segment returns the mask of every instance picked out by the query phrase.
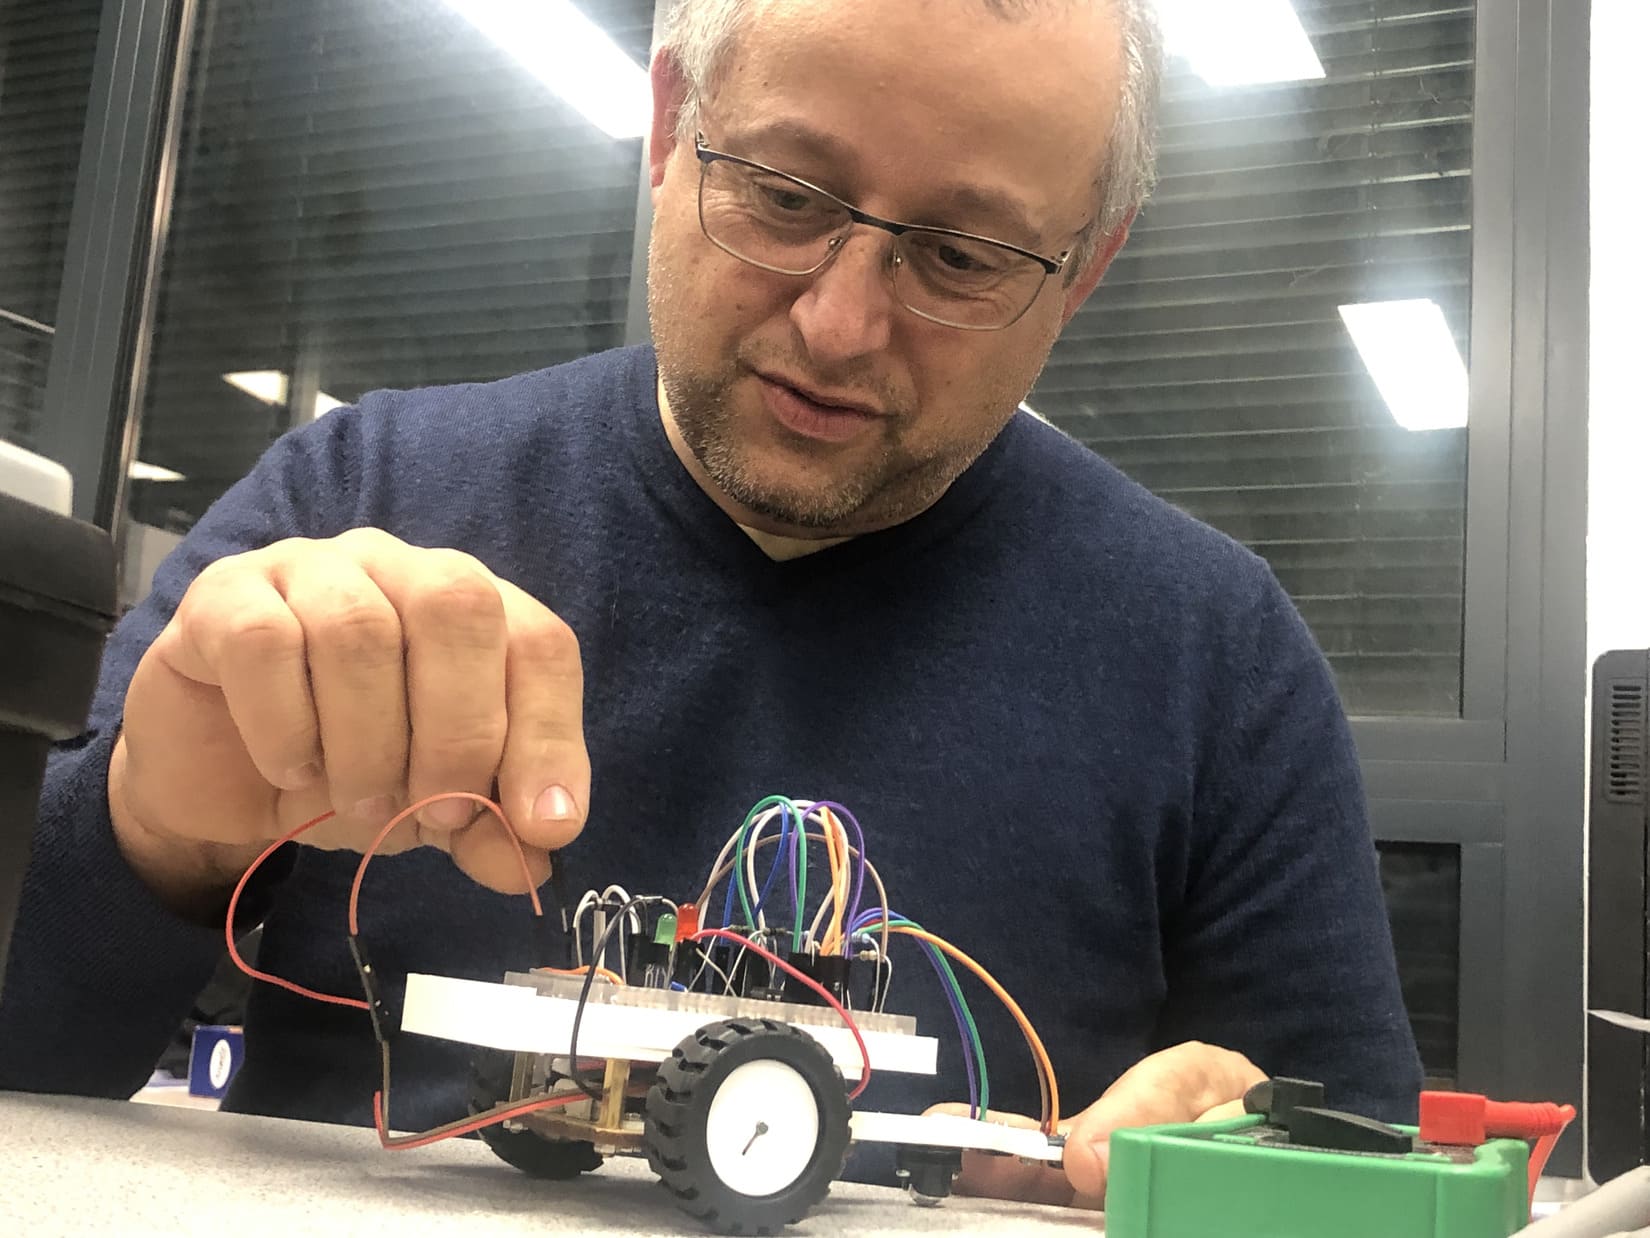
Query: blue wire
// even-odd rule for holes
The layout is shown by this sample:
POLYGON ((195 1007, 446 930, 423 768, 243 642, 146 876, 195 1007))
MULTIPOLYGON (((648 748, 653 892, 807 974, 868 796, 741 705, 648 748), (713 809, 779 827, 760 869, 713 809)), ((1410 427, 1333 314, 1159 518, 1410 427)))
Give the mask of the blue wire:
POLYGON ((787 805, 780 805, 782 823, 773 863, 753 909, 759 914, 780 872, 784 866, 786 843, 791 831, 791 811, 787 805))

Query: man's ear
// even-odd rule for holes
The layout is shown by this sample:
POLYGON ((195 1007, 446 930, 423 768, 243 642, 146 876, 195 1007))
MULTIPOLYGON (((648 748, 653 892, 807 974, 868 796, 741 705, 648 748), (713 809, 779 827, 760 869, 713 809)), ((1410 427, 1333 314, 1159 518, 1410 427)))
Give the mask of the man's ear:
POLYGON ((649 164, 652 189, 657 192, 663 184, 666 168, 678 144, 677 125, 682 106, 687 97, 687 83, 679 62, 668 49, 655 55, 650 68, 653 100, 653 116, 649 147, 649 164))
POLYGON ((1107 270, 1127 239, 1137 213, 1131 211, 1127 218, 1112 232, 1107 235, 1094 257, 1072 285, 1066 290, 1062 321, 1062 328, 1069 323, 1096 288, 1107 270))

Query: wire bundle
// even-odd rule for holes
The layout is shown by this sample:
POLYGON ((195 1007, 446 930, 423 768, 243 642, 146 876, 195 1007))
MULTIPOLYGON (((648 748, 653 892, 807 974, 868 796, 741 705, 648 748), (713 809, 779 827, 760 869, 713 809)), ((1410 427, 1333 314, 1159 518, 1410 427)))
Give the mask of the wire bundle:
MULTIPOLYGON (((810 802, 773 794, 756 803, 718 855, 696 907, 707 907, 718 883, 729 878, 721 927, 683 928, 674 946, 693 945, 703 962, 690 987, 695 987, 708 969, 717 972, 731 994, 740 959, 749 951, 816 994, 843 1019, 859 1047, 863 1071, 849 1098, 857 1098, 869 1082, 871 1068, 864 1040, 849 1008, 793 962, 801 955, 874 958, 879 971, 872 1009, 883 1009, 892 973, 890 934, 917 938, 936 971, 959 1028, 973 1117, 983 1117, 991 1099, 984 1048, 974 1016, 950 960, 958 961, 980 978, 1016 1019, 1034 1056, 1042 1097, 1042 1130, 1054 1135, 1060 1111, 1052 1062, 1022 1009, 977 961, 908 918, 891 912, 884 882, 866 857, 864 833, 852 812, 832 801, 810 802), (824 847, 828 881, 811 922, 806 916, 810 844, 824 847), (726 971, 717 966, 703 942, 725 941, 741 951, 726 971), (768 924, 769 912, 784 904, 774 889, 784 873, 790 903, 784 930, 768 924), (867 876, 877 891, 877 905, 860 911, 867 876), (775 848, 765 878, 758 883, 758 852, 775 848), (792 962, 759 944, 764 937, 778 947, 786 936, 792 962), (735 926, 735 902, 744 918, 735 926)), ((383 1079, 372 1108, 381 1143, 387 1148, 416 1147, 598 1094, 577 1070, 577 1037, 594 980, 624 984, 624 933, 641 934, 643 907, 668 907, 672 917, 690 910, 660 896, 632 897, 619 885, 587 893, 572 916, 575 967, 537 969, 584 978, 566 1057, 577 1092, 501 1104, 484 1113, 411 1136, 391 1136, 388 1125, 389 1067, 388 1018, 359 928, 359 897, 368 864, 392 829, 426 806, 452 797, 475 801, 499 819, 514 843, 530 888, 530 870, 518 836, 496 803, 468 792, 422 799, 389 819, 362 855, 350 889, 347 938, 362 981, 364 999, 320 993, 250 967, 237 951, 233 929, 238 901, 253 873, 278 849, 335 815, 329 812, 299 826, 271 844, 245 871, 226 908, 225 933, 231 959, 245 974, 315 1000, 362 1009, 370 1015, 382 1050, 383 1079), (585 958, 582 924, 588 914, 592 922, 590 956, 585 958), (610 944, 619 946, 619 969, 604 966, 610 944)), ((527 890, 534 914, 542 919, 544 910, 535 889, 527 890)))

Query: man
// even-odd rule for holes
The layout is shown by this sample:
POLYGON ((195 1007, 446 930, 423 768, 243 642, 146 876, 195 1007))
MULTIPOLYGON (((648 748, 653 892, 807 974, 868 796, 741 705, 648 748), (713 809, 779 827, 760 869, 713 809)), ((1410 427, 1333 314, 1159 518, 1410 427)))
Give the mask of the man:
MULTIPOLYGON (((1017 411, 1062 328, 1097 285, 1150 181, 1157 42, 1140 0, 683 0, 653 71, 651 315, 657 346, 477 387, 377 395, 285 439, 199 525, 113 641, 90 735, 53 759, 0 1025, 0 1083, 124 1095, 137 1085, 214 961, 228 889, 266 842, 331 807, 340 815, 269 865, 243 899, 247 922, 263 920, 262 967, 326 993, 354 988, 341 928, 353 857, 395 809, 436 792, 493 790, 529 847, 535 880, 565 860, 576 882, 682 894, 747 807, 770 791, 845 801, 901 908, 979 956, 1031 1014, 1075 1103, 1064 1175, 999 1162, 969 1167, 971 1190, 1093 1203, 1104 1192, 1106 1135, 1120 1125, 1194 1119, 1233 1103, 1264 1072, 1322 1077, 1335 1104, 1397 1118, 1413 1110, 1420 1070, 1399 994, 1349 733, 1320 653, 1260 560, 1154 499, 1068 439, 1017 411)), ((497 823, 442 803, 396 834, 367 881, 360 917, 379 969, 488 976, 529 961, 516 857, 497 823)), ((366 1019, 260 987, 231 1108, 363 1122, 376 1066, 366 1019)), ((462 1106, 462 1055, 448 1045, 401 1044, 399 1126, 439 1121, 462 1106)), ((999 1108, 1026 1111, 1036 1092, 1007 1018, 978 1001, 999 1108)), ((932 1088, 881 1078, 865 1103, 887 1109, 956 1097, 955 1072, 932 1088)), ((937 1035, 945 1025, 938 992, 907 976, 893 1001, 937 1035)))

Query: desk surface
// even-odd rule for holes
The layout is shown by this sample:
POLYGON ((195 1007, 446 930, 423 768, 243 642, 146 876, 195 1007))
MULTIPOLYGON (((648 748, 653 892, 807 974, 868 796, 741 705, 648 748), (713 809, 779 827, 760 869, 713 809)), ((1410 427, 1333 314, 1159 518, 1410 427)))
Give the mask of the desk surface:
MULTIPOLYGON (((539 1183, 504 1165, 478 1140, 450 1140, 422 1149, 387 1153, 370 1130, 112 1101, 0 1093, 0 1230, 33 1238, 74 1234, 173 1235, 186 1232, 231 1233, 239 1238, 318 1233, 424 1238, 428 1235, 542 1235, 560 1232, 599 1235, 691 1235, 701 1232, 673 1205, 644 1164, 633 1157, 611 1158, 600 1170, 571 1183, 539 1183)), ((1021 1235, 1101 1233, 1096 1213, 954 1198, 937 1208, 920 1208, 892 1189, 838 1183, 807 1221, 788 1232, 801 1237, 826 1234, 887 1235, 950 1233, 1021 1235)))

